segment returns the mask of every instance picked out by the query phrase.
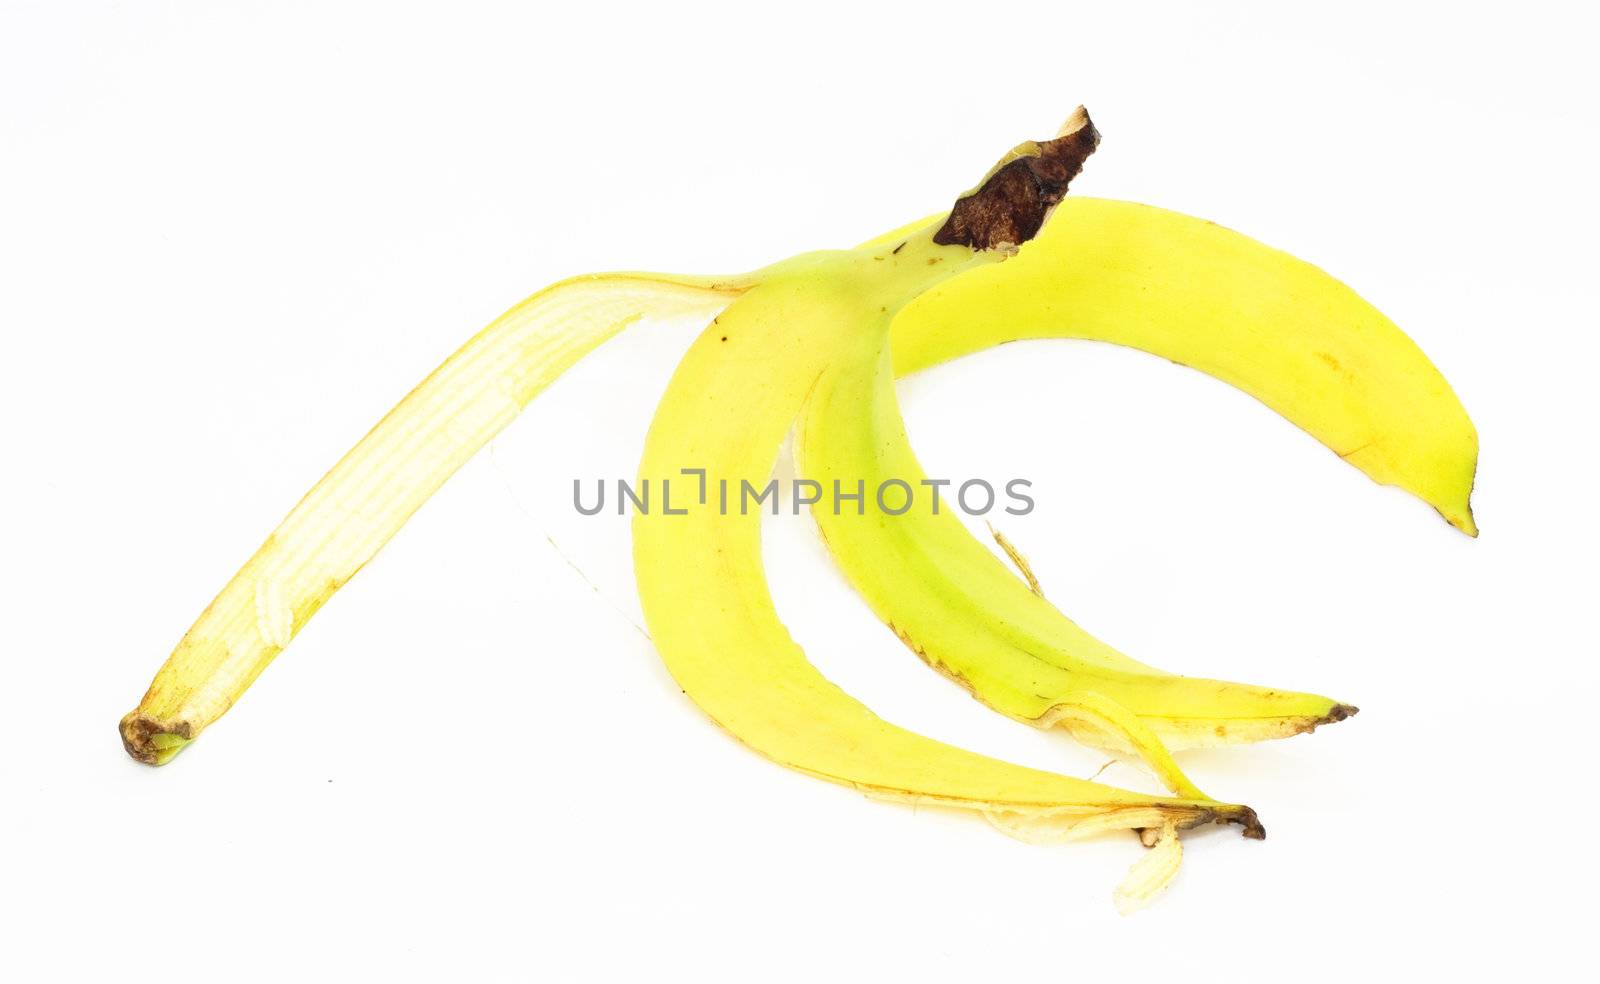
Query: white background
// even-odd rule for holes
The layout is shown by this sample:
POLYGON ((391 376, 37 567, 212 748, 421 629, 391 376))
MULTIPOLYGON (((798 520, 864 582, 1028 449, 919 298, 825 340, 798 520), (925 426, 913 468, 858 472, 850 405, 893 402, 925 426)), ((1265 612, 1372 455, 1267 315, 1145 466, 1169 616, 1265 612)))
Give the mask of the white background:
MULTIPOLYGON (((712 979, 1331 978, 1395 970, 1573 972, 1592 912, 1595 793, 1586 726, 1595 692, 1595 171, 1593 31, 1572 6, 975 4, 477 5, 6 2, 0 5, 0 566, 5 753, 0 755, 0 973, 12 980, 202 980, 210 978, 603 979, 630 973, 712 979), (571 477, 631 474, 650 409, 694 325, 643 325, 595 354, 447 486, 201 741, 161 771, 129 762, 113 730, 193 617, 309 485, 436 361, 509 304, 558 277, 598 269, 743 270, 809 248, 846 245, 945 205, 1019 138, 1047 135, 1082 100, 1106 136, 1074 192, 1148 202, 1214 219, 1324 265, 1394 317, 1446 372, 1482 433, 1475 543, 1399 492, 1378 487, 1239 391, 1149 356, 1081 342, 1011 345, 903 383, 910 431, 931 473, 1033 479, 1039 509, 1007 524, 1058 605, 1115 646, 1169 669, 1329 692, 1363 707, 1356 720, 1291 741, 1182 756, 1202 787, 1258 807, 1272 834, 1259 844, 1218 829, 1188 838, 1184 872, 1157 906, 1124 919, 1108 895, 1140 850, 1128 834, 1058 848, 1027 847, 967 817, 888 806, 770 765, 724 736, 679 692, 635 626, 624 524, 571 515, 571 477)), ((1087 776, 1100 757, 993 715, 923 667, 849 594, 802 517, 768 524, 779 610, 822 669, 893 721, 994 755, 1087 776)), ((1105 780, 1150 789, 1141 774, 1116 766, 1105 780)))

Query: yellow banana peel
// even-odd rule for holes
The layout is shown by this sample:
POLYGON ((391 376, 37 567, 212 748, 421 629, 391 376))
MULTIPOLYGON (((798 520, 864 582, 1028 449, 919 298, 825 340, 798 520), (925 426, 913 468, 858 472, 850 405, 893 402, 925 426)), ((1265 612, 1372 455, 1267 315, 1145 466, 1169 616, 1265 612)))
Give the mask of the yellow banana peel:
POLYGON ((1151 849, 1116 896, 1120 907, 1143 905, 1168 883, 1181 858, 1178 831, 1208 822, 1236 822, 1253 838, 1264 833, 1252 809, 1206 796, 1176 764, 1170 746, 1294 734, 1354 710, 1318 696, 1174 675, 1138 663, 1085 634, 1048 602, 1014 546, 1000 542, 1027 578, 1018 579, 953 517, 916 509, 895 516, 816 513, 830 548, 862 595, 914 650, 1003 713, 1141 759, 1173 793, 1157 797, 999 761, 891 725, 822 676, 790 637, 772 603, 761 561, 759 513, 726 509, 704 482, 764 485, 786 434, 801 416, 801 467, 826 482, 922 478, 894 399, 893 376, 1019 337, 1093 337, 1147 350, 1205 371, 1254 394, 1375 478, 1411 490, 1468 533, 1477 436, 1448 386, 1417 348, 1378 312, 1319 270, 1210 223, 1127 203, 1062 198, 1099 136, 1081 108, 1054 139, 1020 144, 946 214, 890 232, 855 249, 805 254, 750 274, 718 278, 619 273, 575 278, 537 293, 476 335, 400 403, 312 489, 195 622, 120 728, 127 751, 139 761, 162 765, 225 712, 329 597, 362 567, 443 482, 567 367, 639 317, 691 315, 713 319, 680 363, 650 429, 638 479, 658 487, 657 508, 638 510, 633 525, 636 576, 652 639, 683 691, 730 733, 777 763, 881 797, 969 809, 1024 840, 1057 840, 1131 827, 1151 849))
POLYGON ((871 250, 802 256, 767 271, 764 280, 717 318, 680 363, 652 422, 638 478, 661 495, 676 480, 687 494, 674 505, 683 515, 656 509, 634 515, 635 572, 651 638, 681 688, 718 723, 758 752, 793 768, 880 796, 1044 818, 1067 825, 1088 817, 1121 818, 1128 827, 1150 826, 1155 815, 1183 827, 1218 819, 1234 820, 1259 833, 1254 814, 1245 807, 1213 801, 1193 790, 1184 800, 1150 797, 991 759, 925 738, 885 722, 822 676, 793 641, 774 610, 762 567, 759 514, 723 509, 716 495, 696 496, 684 476, 701 469, 718 483, 763 485, 772 472, 783 440, 818 377, 857 363, 875 363, 886 341, 891 313, 923 287, 990 258, 967 247, 935 245, 929 228, 897 252, 871 250))
POLYGON ((894 366, 901 375, 1014 339, 1079 337, 1136 348, 1207 373, 1259 399, 1379 483, 1398 486, 1433 506, 1452 525, 1474 537, 1478 531, 1469 505, 1479 448, 1476 430, 1447 382, 1414 342, 1350 288, 1311 264, 1216 224, 1147 205, 1087 198, 1067 198, 1045 228, 1010 261, 936 286, 905 306, 894 328, 894 366))

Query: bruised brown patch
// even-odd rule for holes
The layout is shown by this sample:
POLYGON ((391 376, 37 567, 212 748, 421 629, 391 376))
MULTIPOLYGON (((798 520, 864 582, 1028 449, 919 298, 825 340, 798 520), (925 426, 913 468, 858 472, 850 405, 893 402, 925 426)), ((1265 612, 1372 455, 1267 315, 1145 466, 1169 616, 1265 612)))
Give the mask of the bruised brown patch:
POLYGON ((1056 138, 1023 147, 1021 155, 996 168, 977 189, 957 201, 945 223, 932 239, 939 245, 965 245, 981 251, 1022 245, 1036 235, 1053 207, 1065 197, 1070 183, 1099 144, 1099 134, 1083 107, 1077 109, 1056 138))

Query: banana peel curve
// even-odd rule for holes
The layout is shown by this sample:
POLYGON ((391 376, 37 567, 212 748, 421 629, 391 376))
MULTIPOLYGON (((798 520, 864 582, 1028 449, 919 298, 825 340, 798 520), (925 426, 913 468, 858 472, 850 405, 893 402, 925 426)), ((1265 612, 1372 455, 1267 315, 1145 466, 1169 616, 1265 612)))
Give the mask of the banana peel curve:
MULTIPOLYGON (((991 759, 901 729, 879 718, 820 674, 790 637, 773 607, 761 561, 760 514, 724 510, 714 496, 680 502, 681 513, 637 512, 633 519, 635 572, 649 631, 660 655, 684 692, 726 730, 760 753, 783 765, 878 796, 1017 815, 1068 827, 1087 821, 1136 828, 1170 822, 1182 828, 1219 820, 1239 823, 1250 837, 1265 834, 1251 809, 1202 797, 1152 797, 991 759)), ((771 474, 781 443, 819 377, 876 357, 886 341, 890 314, 915 292, 969 264, 992 261, 966 247, 937 245, 926 231, 896 252, 861 251, 808 255, 788 261, 716 319, 679 364, 651 424, 638 480, 658 487, 695 470, 732 486, 763 484, 771 474)))
MULTIPOLYGON (((1478 439, 1458 400, 1422 352, 1371 306, 1316 268, 1209 223, 1138 205, 1063 197, 1099 137, 1081 108, 1054 140, 1022 143, 948 213, 849 250, 804 255, 733 278, 614 274, 574 278, 535 294, 473 338, 403 400, 311 490, 191 627, 119 730, 130 756, 163 765, 226 711, 299 630, 443 482, 568 366, 644 314, 716 316, 680 365, 653 421, 639 477, 662 482, 699 468, 725 479, 765 483, 787 430, 806 408, 807 461, 920 476, 893 395, 893 376, 1019 337, 1092 337, 1158 353, 1249 391, 1378 481, 1398 485, 1430 503, 1458 528, 1475 535, 1469 500, 1478 439), (849 444, 882 440, 892 453, 874 458, 849 444), (866 422, 841 423, 851 404, 866 422), (835 400, 833 417, 809 410, 835 400)), ((915 538, 862 527, 876 542, 844 557, 878 559, 923 583, 918 596, 862 589, 914 649, 1000 711, 1138 756, 1174 794, 1151 796, 988 758, 891 725, 827 680, 810 664, 776 615, 762 570, 758 515, 731 515, 692 499, 680 513, 637 512, 634 522, 635 569, 651 632, 664 660, 687 694, 738 739, 783 765, 884 798, 972 809, 1015 837, 1070 838, 1110 829, 1136 829, 1151 852, 1130 876, 1118 903, 1140 904, 1167 882, 1181 857, 1176 832, 1207 822, 1238 823, 1247 837, 1265 836, 1253 809, 1207 797, 1176 765, 1167 746, 1212 737, 1252 740, 1344 719, 1355 709, 1320 697, 1173 676, 1135 662, 1081 632, 962 528, 925 523, 915 538)))
POLYGON ((894 366, 902 375, 1008 341, 1035 338, 1086 338, 1136 348, 1211 375, 1254 396, 1380 484, 1397 486, 1428 503, 1450 524, 1470 536, 1478 535, 1470 504, 1479 447, 1477 432, 1448 382, 1417 345, 1386 317, 1344 284, 1313 265, 1215 223, 1144 204, 1071 196, 1060 203, 1051 221, 1012 260, 936 286, 904 307, 894 326, 894 366))

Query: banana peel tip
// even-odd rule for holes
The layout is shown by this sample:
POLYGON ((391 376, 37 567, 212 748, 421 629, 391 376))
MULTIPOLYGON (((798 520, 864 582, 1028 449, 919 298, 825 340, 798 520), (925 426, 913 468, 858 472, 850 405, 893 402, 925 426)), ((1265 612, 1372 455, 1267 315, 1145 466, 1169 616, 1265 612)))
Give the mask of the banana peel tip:
POLYGON ((166 764, 193 739, 193 730, 185 721, 174 724, 160 722, 136 711, 124 716, 119 725, 119 731, 126 751, 133 759, 146 765, 157 766, 166 764))

